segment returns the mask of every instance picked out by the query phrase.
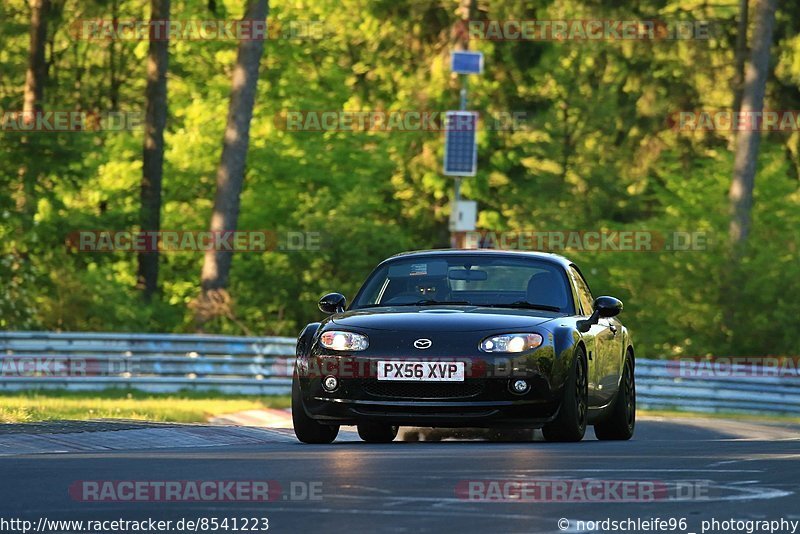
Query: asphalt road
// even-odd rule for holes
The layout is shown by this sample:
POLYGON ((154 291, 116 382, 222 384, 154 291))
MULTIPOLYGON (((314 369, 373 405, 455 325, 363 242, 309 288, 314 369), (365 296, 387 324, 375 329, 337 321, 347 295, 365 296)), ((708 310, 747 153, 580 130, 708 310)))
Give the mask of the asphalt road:
MULTIPOLYGON (((653 528, 628 524, 627 532, 701 532, 702 520, 800 520, 800 437, 797 427, 682 420, 640 420, 635 439, 629 442, 598 442, 591 436, 579 444, 475 441, 401 442, 383 445, 362 444, 353 433, 345 433, 331 446, 301 445, 285 434, 273 432, 274 440, 258 444, 166 449, 0 456, 0 518, 94 520, 153 518, 159 520, 268 517, 270 532, 561 532, 558 522, 569 532, 603 531, 586 524, 579 530, 579 520, 686 518, 686 528, 653 528), (268 502, 149 502, 85 501, 68 491, 78 481, 198 481, 269 480, 276 499, 268 502), (520 498, 519 485, 486 482, 510 480, 541 488, 520 498), (509 498, 504 501, 468 500, 468 496, 509 498), (567 483, 567 495, 546 492, 567 483), (305 491, 320 492, 317 499, 304 498, 305 491), (620 493, 617 481, 634 493, 620 493)), ((722 526, 713 532, 735 532, 722 526)))

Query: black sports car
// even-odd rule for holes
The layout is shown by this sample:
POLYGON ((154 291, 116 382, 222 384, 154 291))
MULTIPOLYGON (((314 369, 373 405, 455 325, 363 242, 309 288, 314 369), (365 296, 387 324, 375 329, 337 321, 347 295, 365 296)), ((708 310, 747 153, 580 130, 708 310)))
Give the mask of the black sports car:
POLYGON ((444 250, 404 253, 385 260, 372 272, 349 307, 341 293, 325 294, 318 306, 329 318, 306 326, 299 336, 292 390, 292 412, 296 437, 305 443, 330 443, 336 438, 340 425, 357 425, 360 437, 367 442, 392 442, 400 426, 447 427, 508 427, 541 428, 547 441, 580 441, 590 423, 599 439, 624 440, 631 438, 635 424, 634 348, 627 329, 615 318, 624 308, 620 300, 606 296, 593 299, 588 285, 575 263, 555 254, 488 250, 444 250))

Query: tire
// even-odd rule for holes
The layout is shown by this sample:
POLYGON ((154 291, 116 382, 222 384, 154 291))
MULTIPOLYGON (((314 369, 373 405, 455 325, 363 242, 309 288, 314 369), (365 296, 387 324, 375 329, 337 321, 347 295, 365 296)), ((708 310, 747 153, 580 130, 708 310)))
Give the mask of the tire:
POLYGON ((564 389, 564 395, 558 415, 554 421, 545 425, 542 429, 545 440, 555 442, 577 442, 583 439, 586 429, 588 417, 588 372, 587 360, 583 348, 577 348, 572 369, 564 389))
POLYGON ((303 405, 301 392, 297 375, 295 374, 293 378, 292 387, 292 417, 295 435, 301 442, 309 444, 327 444, 333 442, 338 434, 339 430, 339 425, 327 425, 319 423, 307 415, 303 405))
POLYGON ((379 423, 362 423, 357 425, 358 433, 361 439, 368 443, 388 443, 393 441, 397 435, 399 427, 387 424, 379 423))
POLYGON ((597 440, 630 440, 634 433, 636 418, 636 399, 633 355, 628 351, 625 362, 620 387, 616 395, 610 416, 606 420, 595 425, 594 429, 597 440))

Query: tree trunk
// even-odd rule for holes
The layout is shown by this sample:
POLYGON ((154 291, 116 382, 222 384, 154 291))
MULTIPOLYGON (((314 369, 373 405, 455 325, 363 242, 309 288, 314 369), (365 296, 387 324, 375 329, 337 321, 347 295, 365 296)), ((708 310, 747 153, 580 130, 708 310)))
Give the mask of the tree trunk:
MULTIPOLYGON (((264 39, 240 40, 232 82, 232 88, 222 153, 216 176, 217 187, 209 231, 216 233, 231 232, 236 230, 249 143, 250 127, 256 95, 259 67, 264 48, 264 39)), ((196 305, 196 321, 201 324, 212 317, 231 314, 227 308, 230 301, 226 291, 232 259, 232 251, 207 250, 205 256, 201 276, 201 294, 196 305), (214 303, 219 303, 223 309, 214 309, 214 303)), ((249 0, 243 20, 265 21, 268 13, 268 0, 249 0)))
POLYGON ((473 13, 476 11, 476 0, 459 0, 459 4, 456 13, 457 18, 451 34, 453 50, 460 51, 468 50, 469 46, 469 22, 473 13))
MULTIPOLYGON (((48 72, 46 57, 47 33, 47 27, 51 6, 50 0, 29 0, 31 11, 29 35, 29 55, 23 94, 23 120, 36 120, 28 115, 43 110, 44 89, 48 72)), ((21 232, 32 229, 36 207, 36 183, 38 178, 32 170, 23 164, 18 167, 17 175, 19 179, 16 195, 16 209, 22 216, 21 232)), ((36 149, 36 145, 27 135, 20 138, 21 148, 26 155, 24 160, 34 156, 36 149)))
MULTIPOLYGON (((729 193, 731 216, 729 231, 735 258, 740 254, 749 234, 753 193, 760 139, 760 131, 754 127, 741 130, 737 133, 734 164, 733 177, 729 193)), ((746 68, 741 107, 741 113, 754 114, 762 111, 763 107, 775 16, 776 0, 756 0, 752 52, 746 68)))
MULTIPOLYGON (((164 155, 164 132, 167 115, 167 77, 169 56, 168 51, 169 42, 165 31, 161 33, 165 34, 150 39, 147 70, 145 132, 143 151, 143 167, 140 194, 140 225, 142 231, 159 231, 160 225, 161 197, 164 155)), ((138 257, 137 287, 143 291, 143 297, 149 301, 158 288, 159 254, 156 246, 152 251, 139 252, 138 257)), ((167 21, 170 16, 170 0, 151 0, 151 20, 167 21)))
MULTIPOLYGON (((723 312, 723 334, 727 340, 730 354, 738 354, 738 337, 747 334, 742 325, 740 310, 741 306, 741 289, 743 282, 739 266, 746 249, 747 240, 750 228, 756 168, 761 133, 756 125, 736 132, 733 176, 729 192, 730 215, 729 230, 731 248, 730 259, 722 273, 721 297, 723 312)), ((776 0, 756 0, 754 11, 755 21, 751 54, 746 66, 742 92, 740 113, 751 114, 762 111, 764 100, 776 6, 776 0)))
POLYGON ((735 76, 733 82, 734 99, 733 106, 733 112, 739 112, 741 107, 742 94, 744 81, 744 70, 747 53, 747 36, 748 18, 749 0, 739 0, 739 18, 737 26, 737 33, 735 53, 735 76))
POLYGON ((45 56, 45 51, 47 40, 47 19, 51 4, 50 0, 29 0, 31 11, 31 18, 28 66, 24 89, 24 95, 23 112, 41 111, 45 83, 47 75, 47 66, 45 56))
MULTIPOLYGON (((109 63, 109 89, 108 93, 110 104, 110 111, 115 112, 119 111, 119 96, 121 84, 119 77, 119 61, 117 51, 117 47, 120 43, 116 39, 108 41, 109 63)), ((119 0, 112 0, 112 20, 119 20, 119 0)), ((156 6, 152 4, 161 3, 154 0, 151 4, 152 11, 151 16, 154 19, 153 13, 155 13, 156 6)), ((149 61, 152 61, 153 56, 152 41, 150 42, 150 50, 149 61)), ((146 88, 146 97, 149 96, 146 88)), ((149 71, 148 73, 148 84, 149 82, 149 71)))

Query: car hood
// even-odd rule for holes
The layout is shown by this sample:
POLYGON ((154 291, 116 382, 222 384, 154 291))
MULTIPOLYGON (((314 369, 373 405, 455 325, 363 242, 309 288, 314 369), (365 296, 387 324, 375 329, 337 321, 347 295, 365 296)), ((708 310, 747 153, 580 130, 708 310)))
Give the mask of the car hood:
POLYGON ((505 329, 509 331, 530 328, 562 316, 562 314, 537 310, 523 310, 492 308, 470 307, 388 307, 354 310, 332 316, 331 323, 344 327, 365 329, 422 332, 462 332, 505 329))

